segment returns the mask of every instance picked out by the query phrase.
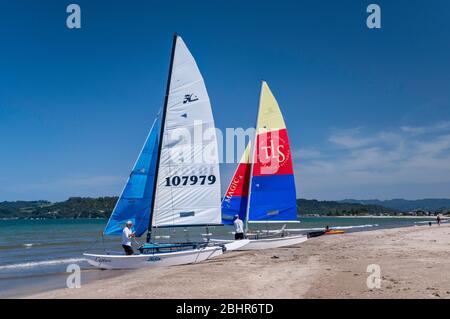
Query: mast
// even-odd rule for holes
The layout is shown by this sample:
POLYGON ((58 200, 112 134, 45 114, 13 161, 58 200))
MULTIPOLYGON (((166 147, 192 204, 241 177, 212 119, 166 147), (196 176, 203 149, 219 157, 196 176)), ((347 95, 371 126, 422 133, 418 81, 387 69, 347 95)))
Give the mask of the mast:
MULTIPOLYGON (((166 114, 171 81, 173 65, 176 46, 177 39, 178 37, 177 33, 174 33, 173 38, 172 48, 169 69, 165 98, 162 113, 160 133, 158 148, 158 154, 156 164, 156 172, 160 171, 159 170, 160 160, 162 146, 165 123, 166 114)), ((158 174, 154 177, 153 193, 151 205, 151 214, 149 220, 146 242, 150 242, 151 238, 153 213, 154 211, 156 193, 158 178, 157 179, 158 174)))
MULTIPOLYGON (((245 222, 244 228, 244 232, 247 233, 248 229, 248 221, 250 209, 251 189, 252 182, 253 176, 253 167, 255 158, 256 150, 256 146, 258 134, 257 129, 258 131, 258 121, 261 107, 262 85, 261 83, 260 97, 258 103, 258 111, 256 119, 255 130, 255 135, 253 141, 254 142, 250 145, 251 149, 250 152, 251 156, 250 165, 250 177, 248 185, 248 191, 247 208, 245 222)), ((265 81, 263 80, 260 82, 262 83, 265 81)))

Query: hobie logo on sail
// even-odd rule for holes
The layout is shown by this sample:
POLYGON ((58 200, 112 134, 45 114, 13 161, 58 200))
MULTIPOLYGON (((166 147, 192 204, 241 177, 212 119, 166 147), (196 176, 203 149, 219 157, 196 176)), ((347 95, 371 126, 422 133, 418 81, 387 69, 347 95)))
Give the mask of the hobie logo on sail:
POLYGON ((191 94, 186 94, 183 101, 183 104, 190 103, 188 102, 193 102, 199 100, 199 98, 195 95, 193 93, 191 94))

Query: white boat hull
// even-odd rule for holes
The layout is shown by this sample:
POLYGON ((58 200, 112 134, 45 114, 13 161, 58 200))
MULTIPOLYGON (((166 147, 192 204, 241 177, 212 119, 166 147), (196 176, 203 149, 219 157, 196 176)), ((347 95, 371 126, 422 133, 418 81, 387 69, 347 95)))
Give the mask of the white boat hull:
POLYGON ((212 239, 211 242, 213 244, 221 244, 225 246, 227 252, 228 251, 238 250, 246 245, 251 241, 247 239, 237 240, 228 240, 212 239))
POLYGON ((276 248, 282 247, 289 246, 302 243, 307 240, 307 236, 303 235, 299 235, 297 236, 290 236, 273 238, 253 239, 249 240, 248 244, 242 247, 236 250, 258 250, 276 248))
POLYGON ((221 255, 223 252, 222 247, 215 246, 209 247, 179 251, 175 252, 149 254, 129 255, 121 255, 95 254, 85 253, 84 255, 90 265, 103 269, 131 269, 144 268, 163 267, 186 264, 196 263, 221 255))

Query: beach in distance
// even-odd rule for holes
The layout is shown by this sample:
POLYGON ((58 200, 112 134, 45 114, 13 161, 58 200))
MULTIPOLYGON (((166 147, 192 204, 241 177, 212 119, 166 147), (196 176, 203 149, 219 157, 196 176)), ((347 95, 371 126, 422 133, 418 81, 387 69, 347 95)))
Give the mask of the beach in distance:
POLYGON ((445 298, 450 299, 450 224, 406 227, 348 233, 341 235, 328 235, 312 238, 301 245, 270 250, 231 252, 199 264, 176 266, 167 268, 143 269, 127 272, 115 277, 94 281, 83 285, 77 289, 57 289, 27 297, 30 298, 203 298, 445 298))

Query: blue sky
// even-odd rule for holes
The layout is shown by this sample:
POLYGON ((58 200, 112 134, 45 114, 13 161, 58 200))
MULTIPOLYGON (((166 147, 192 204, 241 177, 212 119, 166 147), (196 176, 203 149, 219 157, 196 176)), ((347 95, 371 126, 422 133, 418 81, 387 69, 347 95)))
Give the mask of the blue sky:
MULTIPOLYGON (((212 103, 217 128, 254 126, 260 79, 267 80, 283 111, 294 151, 298 197, 322 199, 450 197, 450 27, 450 3, 445 0, 423 1, 196 1, 54 1, 28 1, 2 1, 0 14, 0 200, 37 199, 62 200, 70 196, 118 195, 126 179, 164 96, 173 31, 182 35, 196 59, 205 80, 212 103), (81 30, 68 30, 65 24, 66 6, 73 2, 81 6, 82 26, 81 30), (382 30, 369 30, 366 26, 366 6, 378 2, 382 11, 382 30)), ((227 184, 234 165, 223 165, 223 183, 227 184)))

